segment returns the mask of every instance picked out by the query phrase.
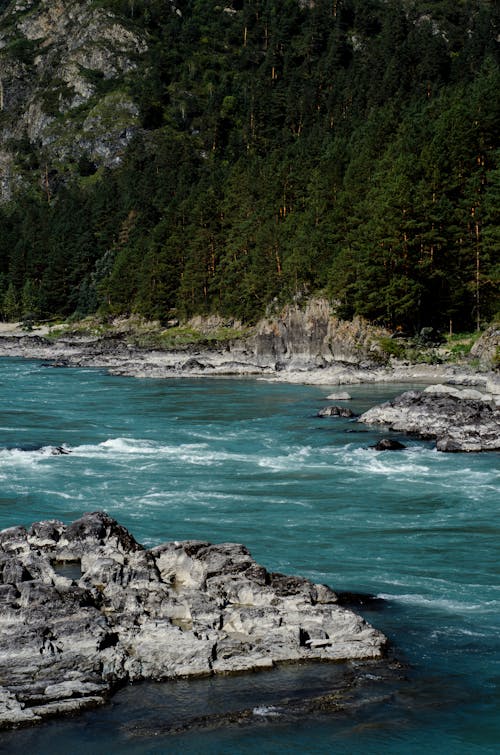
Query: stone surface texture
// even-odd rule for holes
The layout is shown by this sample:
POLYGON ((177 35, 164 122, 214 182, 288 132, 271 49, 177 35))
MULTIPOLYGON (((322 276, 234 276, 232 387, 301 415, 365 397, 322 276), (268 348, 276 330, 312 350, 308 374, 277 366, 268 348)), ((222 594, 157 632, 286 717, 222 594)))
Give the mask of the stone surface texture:
POLYGON ((292 367, 301 368, 313 366, 323 368, 335 362, 340 362, 350 365, 358 365, 372 366, 380 361, 379 338, 386 334, 386 330, 369 325, 360 318, 355 318, 351 321, 344 321, 333 315, 329 301, 318 298, 309 300, 302 308, 297 304, 291 304, 258 323, 255 335, 249 342, 257 357, 272 357, 277 363, 292 367))
POLYGON ((500 325, 498 322, 489 327, 476 342, 471 349, 471 357, 479 360, 481 367, 485 369, 494 369, 498 371, 500 368, 500 325))
POLYGON ((367 424, 387 426, 391 431, 398 431, 415 434, 423 438, 436 438, 436 448, 441 451, 457 452, 488 451, 500 450, 500 411, 497 397, 471 389, 460 389, 444 385, 433 385, 422 391, 407 391, 393 400, 372 408, 360 416, 359 421, 367 424))
MULTIPOLYGON (((469 364, 411 364, 392 360, 382 363, 380 355, 380 337, 385 332, 360 320, 346 322, 338 319, 323 299, 312 299, 303 307, 290 305, 259 322, 252 328, 243 328, 240 323, 215 316, 194 318, 187 325, 199 335, 199 339, 182 343, 172 339, 169 346, 146 345, 133 318, 117 318, 107 332, 88 326, 86 330, 71 330, 70 326, 52 329, 43 324, 27 332, 22 329, 22 323, 0 323, 0 355, 48 360, 54 366, 96 367, 106 369, 110 374, 147 378, 205 377, 227 375, 242 376, 247 375, 260 376, 272 381, 330 386, 341 386, 379 382, 428 384, 439 382, 475 388, 490 394, 500 403, 500 372, 496 370, 480 370, 469 364), (213 335, 225 330, 242 333, 219 340, 213 335)), ((159 336, 168 335, 173 325, 162 331, 160 323, 149 323, 159 336)), ((341 392, 328 400, 347 400, 347 393, 341 392)))
POLYGON ((272 573, 256 563, 243 545, 228 543, 216 545, 198 541, 170 542, 146 551, 118 522, 102 512, 93 512, 67 526, 59 521, 41 521, 28 528, 14 527, 0 532, 0 727, 34 723, 46 717, 71 712, 103 702, 114 688, 126 682, 249 671, 270 667, 281 662, 316 660, 375 659, 383 657, 386 638, 349 609, 339 606, 336 594, 329 588, 301 578, 272 573))
POLYGON ((318 417, 333 417, 352 418, 356 416, 354 412, 349 408, 344 406, 330 405, 319 410, 317 414, 318 417))

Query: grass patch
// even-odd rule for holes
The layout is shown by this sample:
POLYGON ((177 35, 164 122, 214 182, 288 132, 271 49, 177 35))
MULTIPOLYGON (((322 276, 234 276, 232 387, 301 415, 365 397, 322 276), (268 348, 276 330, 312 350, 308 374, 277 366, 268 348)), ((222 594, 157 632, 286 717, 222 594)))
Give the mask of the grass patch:
POLYGON ((244 337, 249 331, 229 328, 221 328, 209 333, 203 333, 188 326, 177 326, 166 330, 132 333, 127 337, 127 341, 138 348, 168 350, 182 349, 192 345, 208 348, 216 348, 231 341, 244 337))
POLYGON ((167 350, 183 349, 193 345, 208 348, 216 348, 249 334, 250 329, 239 329, 227 327, 222 327, 212 330, 208 333, 200 331, 187 325, 182 325, 164 329, 158 321, 153 322, 137 317, 133 317, 111 321, 107 318, 100 318, 93 315, 80 320, 72 320, 52 322, 47 337, 55 340, 66 337, 121 338, 133 346, 144 349, 167 350))
POLYGON ((445 344, 443 345, 442 350, 448 361, 459 362, 467 359, 473 346, 482 333, 477 331, 472 333, 459 333, 451 335, 447 335, 445 344))

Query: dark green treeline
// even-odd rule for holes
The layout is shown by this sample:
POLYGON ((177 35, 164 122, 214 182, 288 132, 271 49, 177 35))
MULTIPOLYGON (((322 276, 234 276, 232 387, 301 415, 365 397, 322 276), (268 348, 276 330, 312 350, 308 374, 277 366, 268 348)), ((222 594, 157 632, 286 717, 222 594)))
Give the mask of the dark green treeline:
POLYGON ((102 2, 148 32, 149 48, 136 73, 121 81, 141 107, 142 130, 115 170, 98 169, 84 156, 49 200, 41 188, 20 195, 0 210, 0 300, 7 320, 30 313, 38 317, 137 312, 151 318, 167 318, 174 308, 181 316, 214 312, 254 322, 272 301, 285 302, 301 295, 320 292, 336 303, 340 316, 362 315, 372 321, 413 331, 425 325, 471 329, 490 320, 499 311, 500 225, 500 3, 474 0, 316 0, 250 0, 221 4, 208 0, 178 2, 182 15, 166 10, 165 0, 102 2))

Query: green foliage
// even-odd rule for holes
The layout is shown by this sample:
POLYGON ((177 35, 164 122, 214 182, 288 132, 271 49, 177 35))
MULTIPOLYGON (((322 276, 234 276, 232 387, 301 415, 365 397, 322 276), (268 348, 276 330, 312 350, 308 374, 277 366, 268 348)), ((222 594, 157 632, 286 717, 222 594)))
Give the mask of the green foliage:
POLYGON ((38 288, 32 279, 28 278, 25 281, 21 294, 21 300, 20 311, 22 319, 28 319, 32 320, 38 318, 40 311, 40 293, 38 288))
POLYGON ((8 287, 3 298, 2 311, 4 319, 9 322, 13 322, 18 320, 20 312, 19 296, 13 283, 11 282, 8 287))
POLYGON ((445 349, 447 353, 447 358, 452 361, 460 361, 468 357, 474 344, 480 336, 480 332, 475 332, 473 333, 457 333, 447 336, 446 341, 445 349))
POLYGON ((38 50, 38 42, 27 38, 23 36, 16 38, 9 42, 4 51, 12 58, 28 66, 33 64, 34 58, 38 50))
POLYGON ((245 335, 246 331, 230 328, 226 328, 222 327, 208 334, 202 333, 191 327, 187 326, 173 327, 163 331, 152 330, 150 331, 133 333, 128 336, 127 340, 134 345, 140 348, 167 350, 176 349, 181 349, 187 346, 196 345, 207 348, 211 346, 219 346, 232 340, 240 338, 245 335))
POLYGON ((401 340, 397 339, 393 339, 389 337, 383 337, 379 339, 379 345, 381 349, 383 354, 394 357, 398 359, 404 359, 406 354, 406 345, 401 340))
MULTIPOLYGON (((73 178, 56 191, 36 193, 45 156, 33 145, 19 144, 18 161, 33 175, 33 187, 0 209, 0 272, 4 277, 4 298, 11 283, 18 297, 29 280, 37 294, 37 311, 42 315, 132 314, 165 321, 173 308, 183 318, 215 312, 253 323, 272 302, 280 303, 325 289, 343 316, 359 315, 411 335, 425 327, 471 329, 489 320, 499 308, 500 274, 500 85, 498 4, 483 2, 348 0, 336 3, 323 0, 310 4, 289 0, 245 1, 226 5, 211 0, 178 2, 179 13, 164 0, 101 0, 98 4, 119 15, 125 24, 147 36, 147 51, 135 60, 136 68, 116 82, 82 70, 97 92, 84 113, 94 118, 94 130, 105 140, 107 129, 130 125, 130 100, 139 108, 137 135, 111 171, 84 150, 71 167, 73 178)), ((60 82, 45 82, 47 110, 55 114, 66 94, 60 82)), ((386 357, 404 348, 396 339, 381 345, 386 357)), ((57 127, 63 129, 65 116, 59 113, 57 127)))

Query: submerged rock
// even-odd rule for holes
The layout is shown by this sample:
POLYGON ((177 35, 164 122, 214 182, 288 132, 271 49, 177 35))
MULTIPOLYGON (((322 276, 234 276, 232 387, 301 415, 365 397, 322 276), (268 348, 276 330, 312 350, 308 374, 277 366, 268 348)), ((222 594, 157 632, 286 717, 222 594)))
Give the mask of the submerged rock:
POLYGON ((437 442, 436 446, 438 450, 460 452, 494 450, 500 450, 500 410, 492 396, 473 390, 461 390, 446 386, 429 386, 425 391, 408 391, 390 401, 375 407, 362 414, 358 421, 368 424, 386 425, 390 430, 416 434, 423 438, 435 438, 437 442))
POLYGON ((171 542, 146 551, 127 530, 103 512, 93 512, 67 526, 56 520, 35 523, 28 529, 16 526, 0 532, 0 605, 2 609, 0 656, 0 727, 36 722, 46 717, 97 705, 117 686, 130 681, 228 673, 268 668, 281 661, 375 659, 383 657, 386 638, 353 612, 341 606, 334 591, 301 578, 271 573, 254 561, 245 546, 231 543, 216 545, 200 541, 171 542), (75 569, 61 569, 66 563, 75 569))
POLYGON ((347 418, 351 418, 356 416, 354 412, 350 408, 334 405, 330 405, 319 410, 317 414, 318 417, 329 417, 334 416, 347 418))
POLYGON ((397 440, 386 438, 381 438, 377 443, 372 446, 372 448, 378 451, 384 451, 388 450, 390 451, 403 450, 407 447, 405 445, 397 440))

